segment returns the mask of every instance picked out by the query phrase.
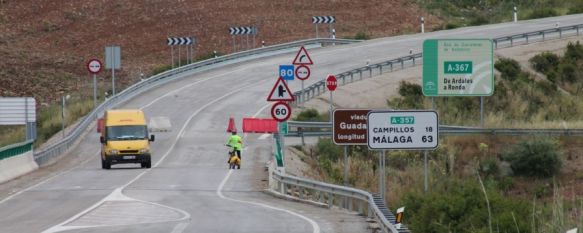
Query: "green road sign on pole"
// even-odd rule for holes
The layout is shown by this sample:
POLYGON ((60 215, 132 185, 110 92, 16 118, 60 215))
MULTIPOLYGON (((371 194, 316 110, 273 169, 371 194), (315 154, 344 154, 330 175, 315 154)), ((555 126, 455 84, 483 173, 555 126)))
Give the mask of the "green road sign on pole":
POLYGON ((287 121, 283 121, 285 122, 279 122, 278 125, 279 129, 278 130, 279 134, 284 135, 284 136, 288 134, 288 125, 287 121))
POLYGON ((276 146, 274 155, 276 162, 277 167, 283 167, 283 153, 282 149, 283 149, 280 143, 281 135, 279 135, 275 137, 275 142, 276 146))
POLYGON ((489 96, 493 94, 494 88, 493 55, 493 48, 491 39, 429 39, 424 41, 423 46, 423 84, 422 89, 425 96, 489 96))

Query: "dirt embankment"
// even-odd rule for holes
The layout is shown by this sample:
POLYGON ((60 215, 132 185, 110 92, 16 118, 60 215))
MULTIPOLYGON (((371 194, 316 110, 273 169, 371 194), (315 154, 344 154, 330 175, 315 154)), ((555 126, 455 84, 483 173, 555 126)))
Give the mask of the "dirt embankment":
MULTIPOLYGON (((104 59, 104 46, 119 45, 122 49, 122 70, 118 71, 116 76, 121 85, 127 85, 139 78, 141 73, 149 74, 153 69, 170 63, 170 50, 166 43, 167 37, 196 37, 196 54, 204 54, 216 50, 221 53, 231 53, 232 39, 228 32, 230 26, 254 26, 258 27, 257 46, 263 39, 267 45, 307 38, 315 37, 315 29, 311 21, 311 16, 332 15, 336 17, 335 27, 338 38, 351 37, 361 31, 374 38, 416 31, 419 17, 425 16, 428 29, 435 27, 441 22, 437 18, 426 14, 417 6, 405 0, 387 1, 376 0, 366 1, 337 0, 331 1, 318 0, 278 1, 257 0, 241 1, 232 0, 224 1, 203 0, 199 1, 180 0, 176 1, 151 0, 147 1, 57 1, 5 0, 0 3, 0 96, 35 96, 39 103, 56 101, 62 92, 83 92, 91 82, 84 63, 91 58, 104 59)), ((107 89, 108 71, 99 75, 107 89)), ((329 36, 325 32, 327 25, 319 25, 320 36, 329 36)))

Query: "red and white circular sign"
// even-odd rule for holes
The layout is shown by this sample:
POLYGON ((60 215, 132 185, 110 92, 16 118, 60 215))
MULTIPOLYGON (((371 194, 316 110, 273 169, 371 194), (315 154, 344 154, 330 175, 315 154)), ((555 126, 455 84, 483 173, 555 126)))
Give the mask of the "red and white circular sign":
POLYGON ((101 71, 102 67, 102 63, 97 59, 91 59, 87 64, 87 68, 90 73, 95 74, 99 73, 101 71))
POLYGON ((295 70, 295 74, 297 78, 301 80, 305 80, 308 79, 311 73, 310 69, 308 66, 304 65, 299 65, 295 70))
POLYGON ((334 91, 336 89, 337 85, 337 80, 335 76, 333 75, 329 75, 326 80, 326 85, 329 91, 334 91))
POLYGON ((291 108, 287 103, 283 102, 278 102, 274 104, 271 109, 271 114, 273 118, 274 119, 280 122, 286 121, 291 115, 291 108))

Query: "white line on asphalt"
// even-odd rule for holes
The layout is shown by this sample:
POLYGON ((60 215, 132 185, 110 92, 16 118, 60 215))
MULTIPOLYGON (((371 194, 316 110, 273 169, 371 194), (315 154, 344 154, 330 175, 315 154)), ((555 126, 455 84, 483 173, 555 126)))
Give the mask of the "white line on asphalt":
POLYGON ((188 222, 182 222, 178 224, 176 224, 178 225, 174 227, 172 232, 170 233, 182 233, 186 228, 189 224, 188 222))
POLYGON ((269 137, 271 135, 269 134, 265 133, 267 134, 263 134, 257 139, 262 140, 263 140, 269 137))
POLYGON ((182 87, 169 92, 155 99, 146 105, 143 106, 139 109, 143 109, 146 108, 150 106, 161 99, 171 95, 186 88, 190 87, 201 82, 207 81, 213 79, 223 76, 227 74, 238 72, 245 69, 249 69, 247 68, 242 68, 240 69, 239 69, 224 73, 200 80, 197 81, 182 87))
MULTIPOLYGON (((224 186, 228 180, 233 171, 234 170, 229 170, 225 177, 222 181, 217 189, 217 195, 221 198, 227 200, 258 206, 265 208, 283 212, 287 213, 300 218, 310 223, 312 227, 314 233, 320 233, 320 228, 318 224, 313 220, 300 214, 296 213, 292 211, 271 206, 266 204, 253 202, 249 201, 238 200, 226 197, 222 194, 222 190, 224 186)), ((258 110, 252 117, 257 117, 262 111, 270 105, 269 103, 258 110)), ((245 133, 244 137, 248 136, 245 133)), ((266 135, 270 134, 263 134, 266 135)))
MULTIPOLYGON (((66 230, 63 226, 73 221, 87 213, 93 210, 105 202, 113 194, 119 189, 119 192, 122 193, 123 189, 130 185, 137 180, 150 171, 151 170, 147 170, 142 172, 137 176, 129 182, 113 191, 112 193, 94 205, 65 221, 59 224, 54 226, 43 232, 44 233, 52 233, 61 231, 66 230)), ((165 159, 175 147, 178 141, 184 133, 186 128, 192 119, 197 115, 203 110, 209 106, 237 92, 250 86, 257 85, 257 83, 253 83, 234 90, 208 103, 200 108, 190 116, 181 129, 178 133, 176 138, 171 146, 167 151, 153 167, 154 168, 160 165, 165 159)), ((156 99, 152 101, 154 102, 160 99, 156 99)), ((169 208, 173 208, 168 206, 167 206, 169 208)))
MULTIPOLYGON (((56 174, 38 183, 28 187, 13 194, 0 201, 0 205, 9 200, 21 194, 37 187, 44 184, 61 175, 69 172, 85 164, 91 160, 86 160, 81 163, 69 169, 62 172, 56 174)), ((96 155, 100 153, 98 152, 97 152, 96 155)))
MULTIPOLYGON (((7 197, 0 201, 0 205, 7 201, 26 192, 46 183, 59 176, 67 173, 85 164, 92 159, 89 159, 65 171, 56 174, 38 183, 28 187, 7 197)), ((200 80, 165 94, 153 100, 139 109, 143 109, 150 106, 161 99, 187 87, 197 84, 201 82, 216 78, 222 76, 220 75, 216 75, 211 77, 200 80)), ((248 68, 242 68, 230 72, 224 73, 222 75, 235 72, 248 68)), ((95 153, 99 155, 99 150, 95 153)))
POLYGON ((228 180, 233 171, 234 170, 229 170, 226 175, 222 182, 220 184, 216 192, 219 197, 223 199, 232 201, 242 203, 258 206, 265 208, 283 212, 287 213, 300 218, 306 221, 311 225, 313 230, 312 233, 320 233, 320 228, 318 224, 313 220, 307 217, 289 210, 279 208, 271 206, 266 204, 248 201, 239 200, 227 197, 226 197, 222 194, 222 190, 224 186, 228 180))

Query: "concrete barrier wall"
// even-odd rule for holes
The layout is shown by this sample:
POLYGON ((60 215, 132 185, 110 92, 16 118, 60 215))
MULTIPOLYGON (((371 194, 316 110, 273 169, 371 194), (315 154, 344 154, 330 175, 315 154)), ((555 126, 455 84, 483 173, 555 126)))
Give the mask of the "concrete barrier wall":
POLYGON ((28 141, 24 142, 10 145, 0 148, 0 184, 10 180, 28 173, 35 170, 39 167, 35 161, 33 155, 33 141, 28 141))
POLYGON ((0 184, 10 180, 15 178, 26 174, 39 168, 33 157, 33 151, 31 150, 23 154, 17 155, 7 158, 0 160, 0 184))

